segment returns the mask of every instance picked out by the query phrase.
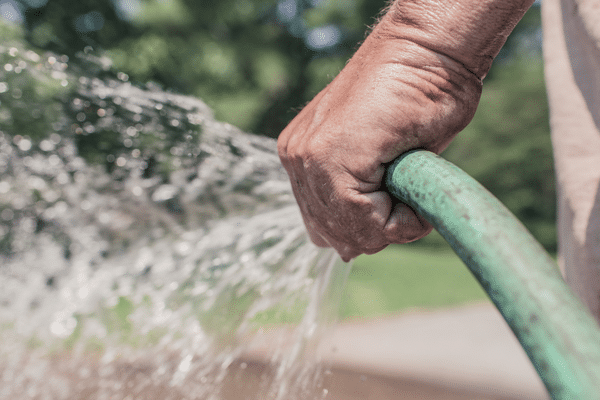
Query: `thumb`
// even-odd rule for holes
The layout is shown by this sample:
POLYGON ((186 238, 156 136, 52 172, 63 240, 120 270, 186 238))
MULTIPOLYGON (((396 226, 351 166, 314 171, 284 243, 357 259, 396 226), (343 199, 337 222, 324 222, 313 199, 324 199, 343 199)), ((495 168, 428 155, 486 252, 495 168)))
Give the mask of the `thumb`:
POLYGON ((407 205, 403 203, 397 203, 394 207, 384 229, 385 234, 388 240, 392 243, 406 243, 415 241, 429 234, 433 228, 426 220, 407 205))

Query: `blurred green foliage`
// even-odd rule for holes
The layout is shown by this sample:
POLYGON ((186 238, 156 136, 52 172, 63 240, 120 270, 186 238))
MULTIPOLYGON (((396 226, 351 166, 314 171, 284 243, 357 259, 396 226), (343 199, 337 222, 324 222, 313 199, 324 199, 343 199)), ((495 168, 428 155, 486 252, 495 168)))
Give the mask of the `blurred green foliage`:
MULTIPOLYGON (((37 46, 70 55, 88 46, 106 50, 115 67, 141 82, 152 80, 176 91, 201 97, 215 110, 219 119, 225 120, 245 130, 276 137, 298 110, 329 82, 344 65, 386 4, 386 0, 233 0, 207 1, 185 0, 49 0, 8 0, 17 3, 22 11, 28 40, 37 46)), ((524 36, 531 36, 539 27, 539 11, 536 6, 523 20, 501 54, 501 59, 508 58, 522 46, 524 36)))
POLYGON ((180 0, 81 0, 75 3, 69 0, 10 0, 18 3, 22 9, 28 40, 37 46, 70 55, 88 46, 105 50, 117 69, 142 82, 152 80, 176 91, 201 97, 216 111, 218 117, 244 129, 275 137, 293 116, 294 110, 306 103, 337 74, 362 38, 367 27, 374 22, 374 16, 385 6, 386 0, 321 1, 317 0, 232 0, 210 1, 180 0))
MULTIPOLYGON (((13 132, 27 132, 32 139, 39 140, 51 131, 54 124, 59 123, 58 118, 60 114, 61 105, 53 100, 67 94, 68 76, 58 68, 54 69, 51 74, 29 66, 38 64, 43 61, 39 54, 31 50, 19 52, 11 43, 22 41, 22 31, 15 26, 0 22, 0 37, 4 38, 0 46, 0 65, 2 69, 0 73, 0 128, 11 127, 13 132)), ((57 66, 62 63, 55 57, 54 62, 57 66)))
MULTIPOLYGON (((215 109, 217 117, 245 130, 276 137, 298 110, 326 85, 343 67, 388 1, 384 0, 222 0, 218 1, 170 0, 7 0, 18 5, 29 42, 38 47, 71 56, 89 46, 109 56, 117 70, 128 74, 131 80, 141 82, 153 81, 171 90, 200 97, 215 109)), ((526 225, 549 251, 556 250, 554 179, 543 74, 539 47, 540 17, 539 6, 534 6, 525 16, 510 37, 487 78, 479 111, 471 125, 455 140, 445 155, 481 182, 506 204, 526 225)), ((52 116, 37 116, 34 108, 30 111, 34 118, 15 123, 52 123, 52 116)), ((40 86, 31 98, 40 103, 46 102, 44 88, 40 86)), ((21 107, 19 100, 13 97, 8 107, 21 107)))

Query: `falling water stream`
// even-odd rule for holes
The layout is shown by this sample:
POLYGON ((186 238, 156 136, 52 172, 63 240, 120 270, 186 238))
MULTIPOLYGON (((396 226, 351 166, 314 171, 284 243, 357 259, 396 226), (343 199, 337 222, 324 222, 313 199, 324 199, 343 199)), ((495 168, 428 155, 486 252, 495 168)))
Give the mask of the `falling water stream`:
POLYGON ((109 61, 88 51, 76 59, 27 49, 12 27, 0 27, 5 38, 0 45, 0 399, 305 399, 326 397, 321 385, 323 368, 313 351, 320 335, 336 313, 337 300, 348 269, 330 250, 317 249, 308 241, 285 174, 280 165, 273 140, 247 134, 217 121, 202 101, 165 91, 152 84, 132 85, 125 74, 112 72, 109 61), (254 339, 274 331, 289 332, 270 342, 260 359, 243 358, 254 339))

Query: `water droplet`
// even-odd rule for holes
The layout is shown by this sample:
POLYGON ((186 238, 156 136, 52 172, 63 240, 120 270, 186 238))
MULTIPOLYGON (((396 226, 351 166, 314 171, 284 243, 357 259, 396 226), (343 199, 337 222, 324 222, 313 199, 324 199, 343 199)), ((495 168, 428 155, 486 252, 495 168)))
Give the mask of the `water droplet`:
POLYGON ((187 116, 189 123, 195 125, 199 125, 202 123, 203 119, 201 115, 197 114, 188 114, 187 116))
POLYGON ((8 90, 8 84, 4 82, 0 82, 0 94, 3 93, 7 92, 8 90))
POLYGON ((40 56, 36 53, 33 51, 30 50, 26 52, 25 56, 30 60, 34 62, 39 62, 40 60, 40 56))
POLYGON ((61 161, 59 156, 55 154, 52 154, 48 159, 49 164, 52 166, 57 166, 60 164, 60 160, 61 161))
POLYGON ((11 188, 11 186, 9 182, 4 181, 0 181, 0 194, 4 194, 9 192, 11 188))
POLYGON ((31 141, 27 139, 23 139, 19 141, 18 146, 21 151, 28 151, 31 149, 32 145, 31 141))
POLYGON ((2 211, 0 214, 0 218, 5 221, 9 221, 13 219, 14 215, 14 213, 11 209, 7 208, 3 210, 2 211))
POLYGON ((22 91, 20 89, 14 88, 12 92, 12 97, 15 99, 20 99, 22 96, 22 91))
MULTIPOLYGON (((60 198, 60 193, 57 191, 51 190, 48 190, 44 191, 43 196, 44 200, 49 203, 52 203, 56 201, 60 198)), ((63 208, 59 207, 58 206, 57 211, 61 211, 62 209, 63 208)), ((65 202, 60 202, 63 203, 65 202)))
POLYGON ((15 57, 18 53, 18 49, 14 47, 13 47, 9 49, 9 52, 10 56, 15 57))
POLYGON ((78 289, 77 294, 79 298, 79 299, 83 300, 84 299, 88 296, 90 292, 90 288, 88 284, 84 284, 83 286, 78 289))
POLYGON ((189 355, 186 355, 182 360, 179 365, 178 370, 182 372, 187 372, 190 370, 191 364, 193 357, 190 353, 189 355))
POLYGON ((138 132, 136 128, 132 126, 129 126, 126 131, 129 136, 134 137, 138 134, 138 132))
POLYGON ((56 336, 60 338, 65 338, 71 335, 75 328, 77 324, 76 320, 73 316, 69 316, 62 314, 64 313, 59 313, 57 319, 52 323, 50 327, 50 331, 56 336))
MULTIPOLYGON (((35 189, 39 190, 43 190, 46 186, 46 182, 41 178, 36 176, 33 176, 29 178, 29 186, 35 189)), ((22 140, 21 143, 23 142, 22 140)))
POLYGON ((86 133, 90 134, 95 132, 96 130, 96 128, 92 123, 88 122, 84 125, 84 129, 86 133))
POLYGON ((97 112, 97 115, 100 117, 104 117, 106 114, 106 110, 102 109, 104 108, 99 108, 97 112))
POLYGON ((62 138, 61 137, 58 133, 52 133, 50 136, 50 140, 56 144, 59 144, 62 138))
POLYGON ((61 201, 57 202, 54 208, 55 208, 58 214, 65 214, 68 212, 69 208, 69 207, 65 201, 61 201))
POLYGON ((176 249, 180 255, 186 255, 190 253, 191 247, 189 243, 185 242, 180 242, 179 244, 178 242, 176 249))
POLYGON ((177 186, 165 184, 160 186, 152 195, 152 200, 155 202, 160 202, 168 200, 172 198, 177 194, 178 190, 177 186))
POLYGON ((47 61, 49 63, 47 64, 54 65, 56 62, 56 58, 54 56, 50 56, 47 61))
POLYGON ((77 114, 76 119, 80 122, 82 122, 86 120, 86 116, 85 113, 81 112, 77 114))
POLYGON ((57 80, 63 80, 67 77, 65 73, 60 71, 52 71, 51 76, 53 78, 57 80))
POLYGON ((125 157, 121 156, 116 159, 116 165, 119 167, 124 167, 126 165, 127 161, 125 157))
POLYGON ((39 146, 42 151, 49 152, 53 150, 54 150, 55 146, 53 142, 45 139, 40 142, 39 146))
POLYGON ((98 221, 102 224, 107 225, 110 223, 111 219, 111 215, 107 212, 100 212, 97 217, 98 221))
POLYGON ((88 200, 83 200, 80 204, 81 209, 85 211, 90 210, 92 207, 92 203, 88 200))

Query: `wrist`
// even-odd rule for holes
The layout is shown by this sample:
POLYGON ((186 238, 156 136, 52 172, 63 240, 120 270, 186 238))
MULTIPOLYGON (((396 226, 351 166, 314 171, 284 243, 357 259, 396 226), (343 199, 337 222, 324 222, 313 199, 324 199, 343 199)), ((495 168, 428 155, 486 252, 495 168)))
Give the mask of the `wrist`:
POLYGON ((423 0, 395 0, 373 32, 377 37, 394 40, 403 39, 427 48, 434 52, 447 57, 462 65, 479 79, 483 79, 489 70, 494 59, 517 23, 532 4, 534 0, 457 0, 451 1, 423 0))
POLYGON ((424 148, 437 153, 441 152, 458 132, 466 126, 475 113, 481 92, 482 82, 461 64, 443 55, 408 40, 389 40, 373 33, 368 37, 342 71, 324 91, 320 93, 313 112, 313 124, 320 127, 325 116, 337 116, 340 126, 347 120, 355 120, 360 132, 373 132, 382 131, 381 146, 375 146, 376 152, 366 157, 376 161, 377 165, 388 162, 404 151, 414 148, 424 148), (363 125, 359 124, 364 121, 368 121, 363 125))

